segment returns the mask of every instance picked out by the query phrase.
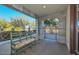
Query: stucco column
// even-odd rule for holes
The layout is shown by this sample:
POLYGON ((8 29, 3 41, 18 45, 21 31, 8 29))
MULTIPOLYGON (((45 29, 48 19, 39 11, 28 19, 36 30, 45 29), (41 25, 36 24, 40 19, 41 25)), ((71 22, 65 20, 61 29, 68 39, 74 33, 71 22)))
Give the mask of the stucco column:
POLYGON ((36 40, 40 39, 39 38, 39 18, 37 16, 36 23, 36 40))
POLYGON ((67 13, 67 17, 66 30, 66 41, 68 49, 72 55, 73 54, 75 53, 76 45, 76 5, 71 5, 73 4, 69 5, 68 4, 67 13))
POLYGON ((44 25, 43 17, 40 17, 38 21, 38 36, 39 34, 38 38, 40 39, 44 39, 44 27, 43 29, 44 25))

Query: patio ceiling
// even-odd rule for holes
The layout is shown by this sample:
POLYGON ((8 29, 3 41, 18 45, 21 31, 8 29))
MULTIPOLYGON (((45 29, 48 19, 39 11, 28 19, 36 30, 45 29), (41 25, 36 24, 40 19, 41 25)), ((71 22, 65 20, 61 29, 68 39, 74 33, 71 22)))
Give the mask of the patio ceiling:
POLYGON ((68 5, 60 4, 44 4, 46 5, 40 4, 24 4, 23 6, 32 12, 38 15, 38 16, 42 16, 49 15, 54 13, 59 12, 66 10, 67 6, 68 5))

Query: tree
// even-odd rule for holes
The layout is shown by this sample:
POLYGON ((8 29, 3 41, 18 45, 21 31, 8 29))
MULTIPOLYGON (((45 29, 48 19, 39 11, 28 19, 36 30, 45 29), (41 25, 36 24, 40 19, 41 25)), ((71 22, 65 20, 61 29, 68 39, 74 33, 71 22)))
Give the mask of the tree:
POLYGON ((25 30, 25 26, 28 25, 30 25, 30 22, 27 20, 23 18, 19 17, 20 18, 12 18, 12 21, 11 22, 15 29, 17 28, 18 30, 18 28, 22 30, 22 29, 25 30))
POLYGON ((44 22, 45 26, 50 26, 51 22, 49 20, 45 20, 44 22))
POLYGON ((0 19, 0 26, 5 27, 6 21, 4 19, 0 19))
POLYGON ((6 21, 4 19, 0 19, 0 31, 3 31, 6 26, 6 21))
POLYGON ((53 32, 52 29, 54 28, 52 28, 53 26, 56 30, 57 25, 59 22, 57 18, 53 19, 45 20, 44 23, 46 27, 49 26, 51 31, 52 32, 53 32))

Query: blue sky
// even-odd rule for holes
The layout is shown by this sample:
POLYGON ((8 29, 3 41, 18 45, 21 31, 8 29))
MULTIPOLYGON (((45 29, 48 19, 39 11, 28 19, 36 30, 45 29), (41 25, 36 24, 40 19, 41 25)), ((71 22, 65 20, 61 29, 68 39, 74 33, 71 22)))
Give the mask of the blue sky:
POLYGON ((12 17, 13 17, 26 16, 24 17, 30 21, 35 21, 35 19, 31 17, 20 12, 7 7, 3 5, 0 5, 0 18, 2 18, 6 20, 6 21, 10 21, 12 17))

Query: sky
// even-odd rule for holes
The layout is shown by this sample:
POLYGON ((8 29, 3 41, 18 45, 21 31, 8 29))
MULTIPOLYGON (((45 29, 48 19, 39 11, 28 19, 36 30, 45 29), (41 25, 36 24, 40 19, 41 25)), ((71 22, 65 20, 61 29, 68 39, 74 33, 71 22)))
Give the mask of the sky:
POLYGON ((26 17, 24 18, 30 21, 35 21, 35 19, 30 16, 24 14, 18 11, 12 9, 3 5, 0 5, 0 18, 1 18, 7 21, 11 21, 11 18, 23 16, 26 17))

